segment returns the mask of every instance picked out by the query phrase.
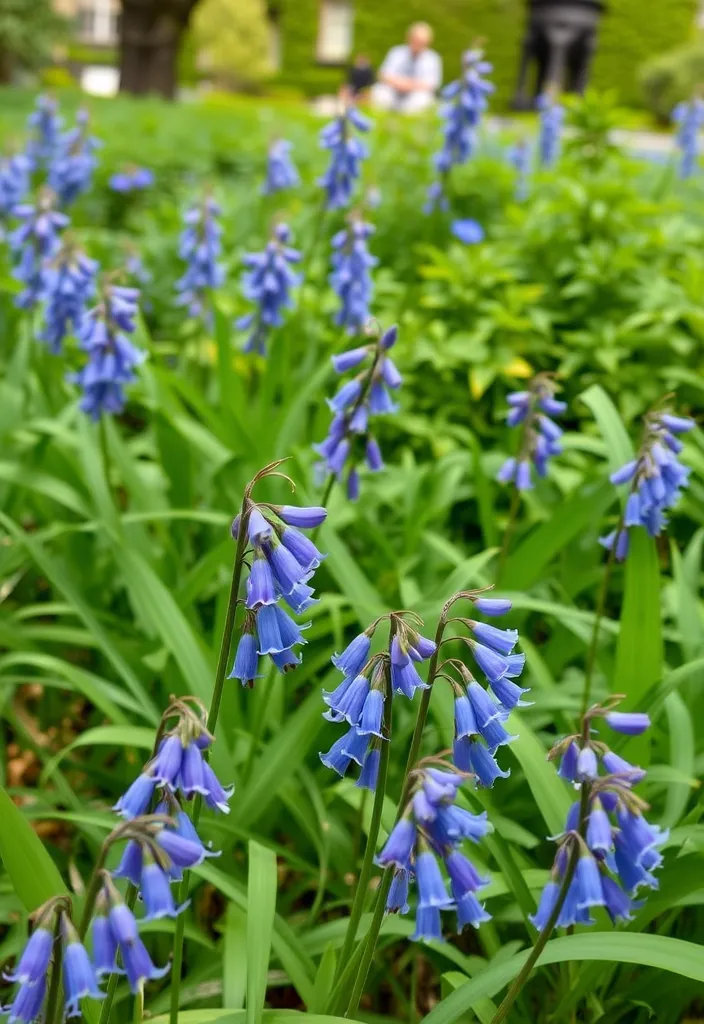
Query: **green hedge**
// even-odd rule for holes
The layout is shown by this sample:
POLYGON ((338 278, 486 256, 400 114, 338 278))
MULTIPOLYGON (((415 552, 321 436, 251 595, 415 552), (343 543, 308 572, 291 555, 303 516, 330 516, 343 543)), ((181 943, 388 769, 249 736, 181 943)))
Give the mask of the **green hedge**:
POLYGON ((662 122, 669 120, 672 110, 678 102, 689 99, 701 85, 704 80, 704 38, 700 38, 693 42, 670 51, 652 60, 645 65, 640 76, 641 84, 647 105, 662 122))
MULTIPOLYGON (((382 4, 375 0, 355 0, 354 51, 366 53, 377 67, 390 46, 403 40, 407 26, 414 20, 429 20, 436 31, 435 45, 443 57, 446 81, 454 77, 459 67, 461 53, 477 37, 484 37, 488 54, 495 67, 494 79, 498 88, 494 108, 506 108, 515 88, 520 43, 526 18, 525 0, 440 0, 430 9, 426 0, 407 0, 402 4, 382 4)), ((645 61, 686 41, 693 31, 697 0, 612 0, 601 24, 592 83, 599 88, 616 88, 623 103, 636 106, 643 104, 638 72, 645 61)), ((315 56, 320 0, 279 0, 283 62, 281 80, 309 95, 329 91, 341 82, 343 71, 317 65, 315 56)))

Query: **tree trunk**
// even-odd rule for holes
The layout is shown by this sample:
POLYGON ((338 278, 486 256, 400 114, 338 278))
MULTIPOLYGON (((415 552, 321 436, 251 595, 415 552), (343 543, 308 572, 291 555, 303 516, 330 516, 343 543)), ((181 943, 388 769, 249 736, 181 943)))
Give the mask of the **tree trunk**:
POLYGON ((120 39, 120 91, 140 95, 156 93, 168 99, 174 99, 177 85, 177 63, 181 43, 197 0, 122 0, 122 9, 120 39))

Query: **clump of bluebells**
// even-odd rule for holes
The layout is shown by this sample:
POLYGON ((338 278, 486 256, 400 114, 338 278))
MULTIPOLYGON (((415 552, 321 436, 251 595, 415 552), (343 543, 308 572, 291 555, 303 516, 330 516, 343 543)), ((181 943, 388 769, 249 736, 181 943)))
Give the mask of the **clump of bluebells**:
POLYGON ((59 148, 63 120, 58 113, 58 103, 52 96, 41 95, 36 99, 35 108, 27 120, 27 126, 31 134, 27 147, 26 152, 34 170, 44 169, 48 170, 59 148))
POLYGON ((507 425, 511 427, 522 425, 521 439, 517 456, 506 459, 496 478, 503 483, 514 483, 519 492, 533 488, 532 466, 540 479, 546 476, 550 458, 562 451, 561 438, 563 431, 551 417, 562 415, 567 409, 566 403, 555 398, 556 382, 547 374, 539 374, 531 382, 527 390, 509 393, 506 398, 510 408, 506 418, 507 425))
POLYGON ((117 172, 110 177, 108 184, 112 191, 125 195, 146 190, 154 183, 154 174, 150 169, 134 165, 128 165, 124 170, 117 172))
POLYGON ((599 906, 605 907, 613 922, 631 920, 635 897, 641 889, 658 888, 653 872, 663 863, 659 848, 668 837, 668 833, 649 823, 643 815, 648 805, 633 792, 633 787, 645 778, 646 772, 610 750, 608 744, 594 737, 595 725, 602 721, 614 731, 630 736, 643 734, 650 724, 647 714, 614 710, 623 697, 615 696, 604 705, 595 705, 585 715, 581 732, 561 740, 550 752, 550 758, 560 758, 559 775, 579 788, 581 799, 570 808, 564 833, 557 837, 558 849, 548 882, 543 891, 533 922, 539 930, 546 928, 558 911, 553 925, 567 928, 577 924, 594 924, 590 909, 599 906))
POLYGON ((94 171, 98 163, 95 153, 101 144, 98 139, 88 133, 89 115, 87 111, 82 110, 77 113, 75 127, 59 137, 49 170, 48 183, 58 197, 59 204, 63 207, 70 205, 78 196, 90 188, 94 171))
POLYGON ((373 292, 371 269, 379 262, 368 250, 368 240, 375 230, 373 225, 365 221, 360 213, 352 213, 348 219, 347 226, 335 234, 330 242, 333 250, 331 260, 333 269, 329 281, 341 304, 335 318, 337 326, 346 327, 349 334, 359 333, 369 320, 369 308, 373 292))
POLYGON ((290 246, 291 232, 286 224, 277 224, 274 229, 270 240, 263 251, 244 254, 243 261, 245 269, 242 280, 242 290, 245 298, 256 304, 256 309, 238 318, 235 323, 236 329, 249 332, 244 347, 245 353, 255 352, 261 355, 266 355, 265 342, 272 328, 283 325, 283 310, 293 308, 292 289, 301 283, 302 275, 293 271, 292 266, 299 263, 302 258, 301 252, 290 246))
POLYGON ((347 723, 348 729, 333 745, 329 751, 320 755, 322 763, 343 777, 353 761, 362 769, 356 786, 374 791, 377 785, 382 743, 388 742, 388 723, 393 695, 400 694, 412 700, 416 691, 427 688, 415 665, 432 657, 436 649, 435 643, 424 637, 406 620, 411 619, 422 625, 411 613, 398 612, 377 619, 363 632, 354 638, 343 652, 332 657, 332 663, 343 675, 343 681, 331 692, 323 691, 323 699, 329 709, 322 716, 330 722, 347 723), (370 656, 372 640, 379 624, 388 618, 390 625, 389 650, 370 656))
POLYGON ((431 212, 436 209, 446 210, 450 207, 446 192, 446 181, 452 167, 464 164, 474 153, 479 124, 488 104, 488 97, 495 87, 486 77, 492 70, 492 65, 483 59, 483 51, 476 49, 465 51, 462 60, 462 74, 460 78, 444 87, 441 92, 441 98, 445 101, 440 108, 440 114, 444 121, 442 149, 434 156, 434 167, 440 177, 429 187, 425 212, 431 212))
POLYGON ((99 265, 70 240, 66 240, 62 245, 55 257, 48 263, 43 279, 44 325, 39 335, 40 340, 46 343, 52 353, 59 354, 66 335, 77 332, 82 323, 87 303, 94 293, 96 276, 99 265))
POLYGON ((306 625, 299 625, 282 607, 283 602, 294 614, 300 614, 314 603, 314 588, 308 584, 325 556, 301 530, 318 528, 327 516, 323 507, 302 507, 253 502, 247 493, 242 510, 233 523, 232 534, 241 544, 241 558, 249 551, 250 569, 246 584, 245 613, 243 626, 229 678, 239 679, 244 687, 252 687, 259 674, 260 657, 268 656, 281 673, 293 671, 301 660, 295 649, 306 642, 303 636, 306 625))
POLYGON ((541 167, 548 168, 553 166, 559 155, 562 131, 565 113, 564 108, 549 91, 538 98, 537 105, 539 112, 538 159, 541 167))
POLYGON ((672 118, 677 127, 675 137, 676 144, 680 151, 681 156, 679 168, 679 175, 681 179, 686 180, 696 172, 699 148, 699 134, 704 124, 704 100, 699 97, 694 97, 688 102, 683 102, 677 105, 673 111, 672 118))
POLYGON ((359 494, 358 462, 363 456, 370 471, 377 472, 383 468, 383 459, 379 445, 371 431, 369 421, 372 416, 397 412, 397 407, 390 398, 389 389, 397 391, 403 380, 388 352, 398 339, 395 325, 383 332, 378 331, 376 341, 332 357, 333 365, 337 373, 344 373, 363 364, 367 364, 355 377, 345 383, 328 403, 334 415, 324 442, 312 446, 323 461, 316 466, 318 475, 332 474, 340 480, 347 466, 347 495, 352 500, 356 500, 359 494))
POLYGON ((278 138, 271 143, 267 156, 266 177, 261 189, 263 195, 271 195, 281 191, 297 187, 300 182, 300 177, 291 156, 292 144, 287 140, 278 138))
POLYGON ((644 417, 644 436, 638 456, 611 474, 611 482, 616 485, 629 484, 629 491, 622 519, 616 529, 600 539, 600 543, 620 561, 627 557, 629 545, 629 530, 642 525, 652 537, 658 536, 667 525, 666 512, 676 504, 683 489, 688 486, 690 469, 679 462, 678 458, 683 446, 679 436, 692 430, 696 424, 693 419, 654 409, 644 417))
POLYGON ((186 307, 190 316, 196 318, 205 316, 208 304, 208 293, 221 285, 224 279, 224 270, 220 263, 222 227, 219 222, 220 206, 212 196, 205 196, 200 202, 193 205, 186 211, 183 218, 184 226, 179 242, 179 256, 186 264, 185 274, 176 282, 177 304, 186 307))
POLYGON ((344 208, 350 204, 356 183, 360 175, 361 163, 368 155, 368 148, 364 141, 356 136, 355 131, 366 133, 371 129, 371 122, 352 105, 347 105, 337 117, 320 132, 320 146, 330 152, 330 164, 318 183, 325 190, 327 210, 331 210, 344 208))
POLYGON ((49 188, 41 188, 35 204, 25 203, 14 207, 13 216, 21 222, 9 235, 9 242, 14 264, 12 275, 26 287, 15 299, 17 307, 30 310, 35 306, 45 292, 48 261, 56 252, 59 246, 59 233, 69 222, 67 216, 55 209, 55 195, 49 188))
POLYGON ((124 386, 136 380, 135 369, 146 356, 134 346, 129 336, 134 333, 138 308, 139 290, 105 282, 98 304, 83 315, 78 335, 81 348, 87 353, 88 360, 85 366, 69 378, 84 390, 79 407, 96 422, 105 414, 119 414, 123 409, 126 401, 124 386))
POLYGON ((376 862, 385 867, 393 867, 394 873, 386 904, 387 912, 408 913, 409 882, 414 879, 417 892, 416 925, 412 940, 442 941, 441 910, 455 910, 457 917, 457 930, 461 932, 468 924, 476 928, 491 918, 476 894, 490 882, 490 878, 482 876, 471 861, 461 852, 460 847, 466 838, 477 844, 490 830, 486 812, 476 815, 456 805, 458 792, 468 776, 438 758, 427 758, 410 772, 406 804, 376 862), (438 862, 444 864, 450 883, 450 893, 438 862))

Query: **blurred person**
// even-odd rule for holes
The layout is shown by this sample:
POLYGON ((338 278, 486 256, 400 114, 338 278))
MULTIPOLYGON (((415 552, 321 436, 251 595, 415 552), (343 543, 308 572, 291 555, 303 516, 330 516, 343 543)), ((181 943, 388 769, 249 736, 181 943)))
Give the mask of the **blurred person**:
POLYGON ((376 81, 376 75, 373 67, 368 57, 364 54, 357 54, 348 70, 347 79, 341 90, 341 96, 346 101, 363 102, 367 97, 367 93, 376 81))
POLYGON ((373 87, 371 98, 373 105, 381 109, 393 110, 406 114, 415 113, 425 110, 433 104, 435 95, 442 82, 442 64, 440 56, 430 48, 433 38, 433 32, 430 26, 422 21, 411 25, 408 31, 406 44, 393 47, 388 53, 379 71, 379 83, 373 87))

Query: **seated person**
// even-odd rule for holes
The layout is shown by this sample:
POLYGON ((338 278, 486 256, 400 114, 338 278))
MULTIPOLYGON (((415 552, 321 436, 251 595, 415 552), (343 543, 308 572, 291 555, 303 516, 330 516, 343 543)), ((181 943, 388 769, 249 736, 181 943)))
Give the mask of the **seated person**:
POLYGON ((344 100, 358 102, 364 99, 370 87, 374 85, 376 77, 373 67, 368 57, 363 54, 358 54, 354 59, 348 71, 347 80, 341 91, 344 100))
POLYGON ((426 109, 433 104, 435 94, 442 82, 442 64, 439 55, 429 48, 433 37, 432 29, 426 23, 418 22, 409 27, 406 44, 393 47, 386 56, 378 75, 379 81, 372 91, 372 103, 379 108, 393 110, 403 113, 415 113, 426 109))

